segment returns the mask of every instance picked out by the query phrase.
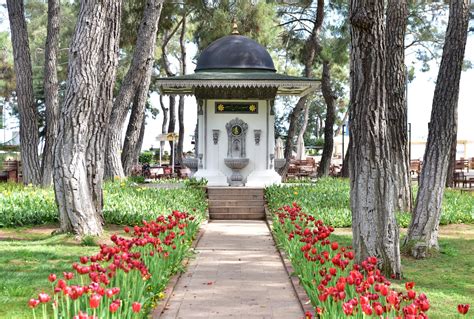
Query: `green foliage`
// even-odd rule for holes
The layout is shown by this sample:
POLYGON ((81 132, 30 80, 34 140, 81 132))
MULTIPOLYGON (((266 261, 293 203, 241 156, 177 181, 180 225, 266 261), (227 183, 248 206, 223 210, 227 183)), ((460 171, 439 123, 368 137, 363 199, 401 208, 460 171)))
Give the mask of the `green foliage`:
MULTIPOLYGON (((135 224, 145 220, 150 220, 161 214, 176 210, 187 212, 193 211, 196 215, 204 216, 207 206, 204 190, 197 188, 175 188, 171 189, 161 188, 135 187, 126 182, 110 182, 105 184, 104 191, 104 216, 107 223, 127 225, 135 224)), ((0 227, 10 227, 58 222, 58 214, 53 191, 50 187, 45 189, 8 183, 1 183, 0 188, 0 227)))
POLYGON ((207 179, 203 178, 198 179, 194 177, 192 177, 184 181, 186 187, 202 187, 206 186, 208 182, 207 179))
POLYGON ((155 154, 151 151, 144 151, 146 152, 142 152, 139 156, 139 163, 143 164, 148 163, 148 164, 152 163, 154 155, 155 154))
POLYGON ((274 5, 265 1, 260 1, 256 2, 248 1, 222 1, 211 3, 197 2, 196 9, 193 20, 196 24, 195 40, 200 51, 206 47, 213 41, 221 37, 231 34, 233 16, 237 19, 238 30, 241 34, 249 37, 272 50, 278 44, 275 40, 278 36, 280 28, 276 27, 276 14, 274 5))
POLYGON ((97 242, 97 238, 94 236, 86 235, 88 236, 84 236, 81 240, 81 245, 84 246, 98 246, 97 242))
MULTIPOLYGON (((316 215, 327 224, 336 227, 350 227, 352 222, 350 206, 350 188, 348 180, 344 179, 325 178, 313 183, 303 183, 292 185, 271 186, 266 189, 266 195, 269 209, 273 211, 282 206, 291 204, 296 201, 306 212, 316 215)), ((446 189, 442 206, 442 212, 440 224, 444 225, 462 223, 474 223, 474 196, 469 193, 462 193, 458 190, 446 189)), ((397 214, 398 224, 402 227, 408 227, 411 219, 410 213, 406 212, 401 212, 397 214)))

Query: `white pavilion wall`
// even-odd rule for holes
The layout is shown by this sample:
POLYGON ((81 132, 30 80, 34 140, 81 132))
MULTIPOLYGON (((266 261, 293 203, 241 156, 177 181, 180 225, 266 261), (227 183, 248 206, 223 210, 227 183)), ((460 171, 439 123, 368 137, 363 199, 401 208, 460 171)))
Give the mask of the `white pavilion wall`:
POLYGON ((204 145, 201 144, 201 148, 204 158, 204 168, 210 170, 218 170, 230 177, 232 170, 225 165, 224 160, 227 156, 228 146, 228 135, 225 125, 233 119, 238 118, 249 124, 246 137, 246 157, 249 158, 249 163, 241 172, 244 177, 247 177, 250 172, 255 171, 266 170, 269 162, 269 153, 273 153, 274 138, 273 134, 269 135, 274 130, 273 123, 274 116, 270 116, 269 111, 269 102, 265 100, 247 99, 249 100, 236 100, 232 99, 220 100, 211 99, 204 101, 204 108, 203 129, 205 137, 201 139, 204 145), (215 102, 258 102, 258 113, 215 113, 215 102), (213 141, 213 130, 219 129, 219 139, 216 146, 213 141), (254 131, 257 129, 261 130, 260 141, 256 146, 254 131))

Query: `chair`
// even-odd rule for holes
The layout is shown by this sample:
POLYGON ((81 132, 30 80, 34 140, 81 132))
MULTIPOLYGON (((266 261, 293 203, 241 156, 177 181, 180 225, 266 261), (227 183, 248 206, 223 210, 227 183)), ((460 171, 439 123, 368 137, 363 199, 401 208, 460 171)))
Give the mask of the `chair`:
POLYGON ((454 188, 455 187, 465 187, 468 181, 464 173, 464 172, 460 171, 462 172, 457 171, 459 172, 454 172, 453 181, 454 188))

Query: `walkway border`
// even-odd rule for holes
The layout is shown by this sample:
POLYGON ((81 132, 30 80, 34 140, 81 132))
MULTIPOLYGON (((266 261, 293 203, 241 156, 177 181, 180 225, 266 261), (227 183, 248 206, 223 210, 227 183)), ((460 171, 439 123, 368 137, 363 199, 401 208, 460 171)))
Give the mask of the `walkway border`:
MULTIPOLYGON (((155 307, 151 314, 151 318, 155 319, 160 318, 161 314, 165 311, 167 306, 180 279, 186 272, 190 261, 192 257, 188 256, 182 262, 183 266, 186 270, 182 272, 179 272, 172 276, 163 292, 166 297, 160 301, 156 308, 155 307)), ((191 247, 194 251, 203 236, 206 230, 208 224, 208 220, 205 220, 200 226, 198 233, 191 247)))
POLYGON ((300 283, 299 277, 295 275, 295 271, 291 264, 290 260, 288 259, 286 254, 279 246, 272 229, 273 220, 271 212, 269 210, 267 205, 265 203, 265 220, 270 232, 281 260, 284 266, 286 272, 290 280, 293 287, 294 292, 305 315, 309 311, 313 316, 315 311, 307 294, 305 290, 300 283))

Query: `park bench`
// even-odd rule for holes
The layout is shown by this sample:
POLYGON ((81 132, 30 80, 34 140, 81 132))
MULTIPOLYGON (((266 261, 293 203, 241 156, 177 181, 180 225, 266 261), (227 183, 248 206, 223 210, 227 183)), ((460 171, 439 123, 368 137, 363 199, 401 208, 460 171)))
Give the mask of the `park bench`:
POLYGON ((0 181, 11 182, 17 182, 19 181, 20 173, 20 162, 16 160, 5 160, 1 166, 0 177, 0 181))

